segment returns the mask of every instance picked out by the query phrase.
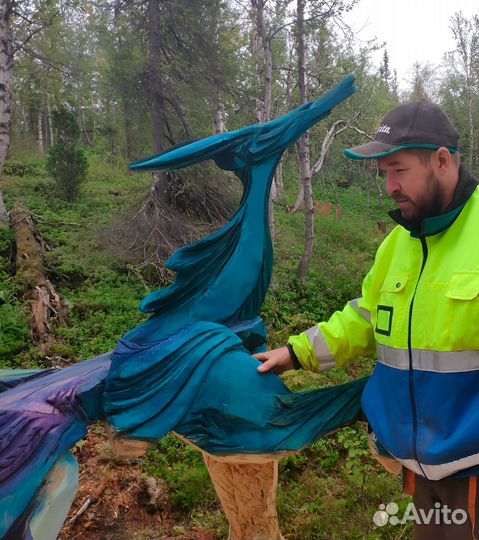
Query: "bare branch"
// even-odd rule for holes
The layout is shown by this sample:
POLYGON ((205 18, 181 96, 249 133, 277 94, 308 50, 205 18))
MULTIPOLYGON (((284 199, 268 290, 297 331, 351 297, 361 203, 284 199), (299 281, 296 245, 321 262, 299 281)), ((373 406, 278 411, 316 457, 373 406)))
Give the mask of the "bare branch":
POLYGON ((338 120, 332 125, 323 141, 320 155, 317 161, 311 170, 311 175, 312 177, 322 169, 326 155, 336 136, 342 132, 349 128, 354 130, 366 136, 370 139, 372 139, 372 137, 352 124, 362 113, 365 106, 358 111, 348 120, 338 120))
POLYGON ((68 77, 73 77, 71 70, 70 71, 67 65, 55 63, 31 49, 23 45, 22 51, 28 55, 40 61, 45 65, 59 72, 68 77))
POLYGON ((60 13, 57 10, 50 18, 48 21, 46 21, 36 28, 30 31, 28 35, 21 43, 17 43, 13 48, 12 54, 14 55, 26 45, 34 36, 45 28, 52 25, 54 18, 60 13))
POLYGON ((350 128, 351 129, 362 135, 366 137, 370 140, 373 140, 373 136, 372 136, 366 132, 360 129, 355 126, 349 126, 350 128))

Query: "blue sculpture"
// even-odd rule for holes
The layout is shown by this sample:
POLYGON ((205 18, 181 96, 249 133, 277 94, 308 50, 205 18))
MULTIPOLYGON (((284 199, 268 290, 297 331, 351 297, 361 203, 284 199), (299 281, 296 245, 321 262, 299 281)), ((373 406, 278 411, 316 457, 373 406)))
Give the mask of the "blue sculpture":
MULTIPOLYGON (((227 225, 208 237, 178 250, 168 261, 168 267, 176 272, 176 280, 170 287, 150 294, 142 301, 140 309, 152 314, 148 320, 125 335, 114 351, 62 370, 0 372, 0 478, 0 538, 12 540, 36 538, 45 513, 46 479, 53 469, 68 470, 68 474, 75 476, 75 463, 68 449, 84 436, 91 421, 104 419, 125 437, 156 440, 173 430, 211 454, 222 455, 236 453, 275 453, 302 448, 327 433, 355 420, 360 413, 360 396, 365 383, 364 379, 340 386, 307 393, 291 393, 278 376, 271 373, 262 375, 257 372, 258 362, 250 354, 265 349, 267 330, 258 314, 269 285, 272 269, 272 249, 268 221, 268 202, 272 177, 283 152, 314 124, 329 115, 331 109, 355 92, 353 75, 348 77, 318 100, 304 105, 278 120, 203 139, 132 164, 131 170, 177 169, 211 158, 219 168, 234 171, 242 182, 244 191, 239 209, 227 225)), ((75 489, 68 491, 68 483, 59 481, 57 488, 66 490, 63 500, 71 502, 75 489)))

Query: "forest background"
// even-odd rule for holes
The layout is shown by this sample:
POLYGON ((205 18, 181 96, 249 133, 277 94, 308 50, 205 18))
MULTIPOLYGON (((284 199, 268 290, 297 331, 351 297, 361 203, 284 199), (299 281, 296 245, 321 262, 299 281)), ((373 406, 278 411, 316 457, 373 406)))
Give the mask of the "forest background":
MULTIPOLYGON (((468 18, 458 11, 449 21, 456 48, 445 53, 440 66, 413 62, 407 86, 401 89, 385 45, 375 42, 360 43, 345 22, 345 16, 359 0, 96 0, 0 0, 0 223, 0 367, 17 368, 64 366, 113 349, 120 336, 144 319, 137 304, 149 292, 172 281, 164 262, 177 247, 212 232, 230 219, 242 195, 239 181, 207 164, 171 174, 130 174, 126 164, 179 143, 279 117, 300 104, 316 98, 349 73, 356 73, 358 92, 285 154, 274 180, 269 212, 275 252, 274 276, 262 313, 269 329, 271 346, 284 344, 288 336, 321 321, 360 293, 360 284, 386 231, 392 228, 386 212, 391 207, 375 163, 358 163, 345 159, 341 150, 371 138, 382 116, 399 103, 422 98, 437 102, 448 112, 460 132, 462 161, 478 178, 479 66, 479 14, 468 18), (59 302, 57 310, 51 304, 44 330, 35 329, 32 313, 32 274, 18 271, 21 260, 14 218, 21 202, 41 247, 41 273, 59 302), (370 57, 381 49, 383 62, 376 68, 370 57)), ((86 513, 68 522, 65 539, 222 538, 228 533, 226 523, 199 455, 172 437, 167 437, 139 464, 119 467, 110 459, 101 426, 95 426, 88 440, 75 448, 82 465, 82 485, 73 513, 80 508, 95 486, 103 486, 86 513)), ((377 527, 372 519, 379 506, 394 500, 403 510, 410 499, 401 494, 400 480, 383 471, 368 454, 365 424, 360 421, 281 462, 278 506, 283 533, 288 538, 408 538, 411 525, 377 527)), ((324 374, 294 373, 285 375, 285 382, 294 390, 337 384, 372 372, 375 358, 361 358, 345 370, 332 370, 324 374)))

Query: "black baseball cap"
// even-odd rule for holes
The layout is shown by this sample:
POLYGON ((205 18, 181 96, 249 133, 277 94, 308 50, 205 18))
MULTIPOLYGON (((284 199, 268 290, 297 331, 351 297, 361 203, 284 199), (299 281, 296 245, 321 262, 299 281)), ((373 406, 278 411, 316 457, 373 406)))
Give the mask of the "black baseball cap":
POLYGON ((380 158, 400 150, 411 148, 422 148, 437 149, 441 147, 447 147, 452 154, 458 151, 459 135, 448 115, 438 106, 432 103, 424 101, 418 101, 401 105, 394 109, 384 117, 379 128, 371 142, 345 150, 344 152, 346 156, 356 160, 380 158))

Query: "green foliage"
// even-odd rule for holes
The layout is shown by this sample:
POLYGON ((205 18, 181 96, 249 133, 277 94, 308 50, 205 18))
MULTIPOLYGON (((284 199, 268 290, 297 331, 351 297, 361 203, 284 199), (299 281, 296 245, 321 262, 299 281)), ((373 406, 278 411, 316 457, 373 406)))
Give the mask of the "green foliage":
POLYGON ((360 490, 361 496, 361 505, 365 505, 364 497, 366 484, 369 479, 370 474, 372 470, 372 466, 370 462, 370 454, 368 446, 368 437, 365 429, 358 429, 354 427, 345 427, 338 435, 338 442, 342 444, 347 453, 345 465, 348 476, 348 481, 356 488, 360 490))
POLYGON ((10 268, 10 261, 11 247, 13 236, 10 230, 0 229, 0 368, 13 367, 15 357, 23 351, 30 338, 30 333, 27 318, 24 314, 24 309, 17 299, 18 287, 14 282, 9 272, 10 268))
POLYGON ((172 435, 168 435, 158 444, 157 448, 149 452, 148 458, 142 462, 142 467, 144 472, 164 479, 168 485, 170 498, 175 508, 182 512, 191 512, 194 508, 211 506, 216 500, 215 491, 202 458, 201 453, 172 435))
POLYGON ((27 176, 44 177, 47 173, 44 161, 32 156, 23 156, 22 158, 10 159, 4 164, 4 174, 9 175, 22 177, 27 176))
POLYGON ((122 335, 143 321, 145 317, 138 309, 139 303, 146 292, 136 275, 122 275, 104 267, 98 269, 94 275, 82 282, 81 286, 71 290, 60 288, 60 294, 68 301, 70 308, 69 325, 56 328, 55 333, 74 353, 74 358, 85 359, 106 352, 113 349, 122 335))
POLYGON ((88 163, 85 153, 79 146, 79 140, 80 130, 77 119, 73 113, 63 106, 52 113, 54 127, 57 139, 50 149, 48 154, 47 163, 47 169, 53 177, 56 183, 58 192, 63 198, 69 202, 73 202, 77 198, 81 184, 87 179, 88 163))
MULTIPOLYGON (((0 304, 0 368, 5 367, 14 367, 14 358, 24 350, 25 344, 30 338, 30 333, 28 325, 27 317, 23 315, 22 311, 17 303, 0 304)), ((5 292, 4 287, 0 287, 0 295, 5 292)), ((2 275, 0 272, 0 279, 2 279, 2 275)))

